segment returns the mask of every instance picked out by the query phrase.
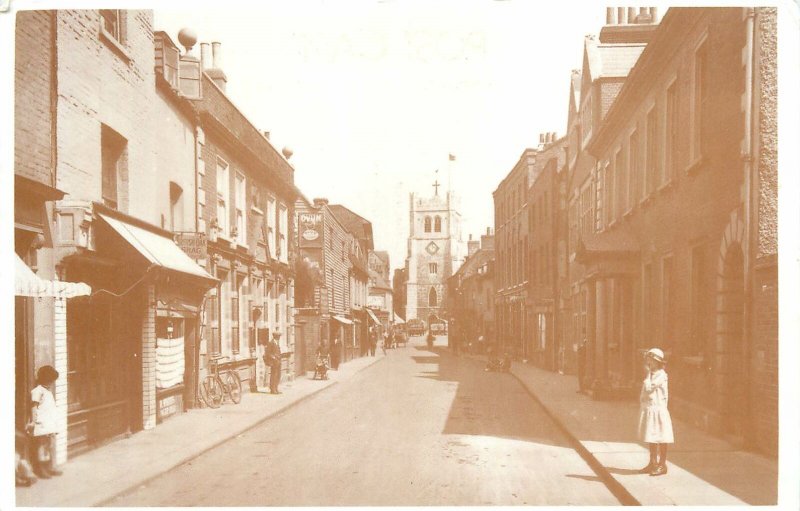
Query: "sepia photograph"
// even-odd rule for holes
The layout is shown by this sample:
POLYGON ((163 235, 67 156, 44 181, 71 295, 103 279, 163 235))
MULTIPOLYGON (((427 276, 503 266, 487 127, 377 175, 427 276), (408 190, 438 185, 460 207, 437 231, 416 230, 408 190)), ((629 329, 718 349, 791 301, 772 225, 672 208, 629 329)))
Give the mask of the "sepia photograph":
POLYGON ((620 6, 585 1, 407 0, 224 2, 66 2, 6 0, 1 7, 0 201, 4 336, 2 400, 16 408, 3 422, 0 507, 679 506, 800 506, 798 379, 798 182, 800 9, 796 3, 620 6))

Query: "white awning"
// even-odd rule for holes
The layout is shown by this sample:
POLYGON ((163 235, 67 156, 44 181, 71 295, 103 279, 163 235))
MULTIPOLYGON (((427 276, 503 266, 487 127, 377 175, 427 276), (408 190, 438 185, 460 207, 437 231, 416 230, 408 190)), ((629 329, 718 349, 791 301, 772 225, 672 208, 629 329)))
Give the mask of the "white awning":
POLYGON ((15 254, 15 296, 70 298, 78 296, 87 296, 91 294, 91 287, 84 283, 76 283, 46 280, 39 277, 35 274, 19 256, 15 254))
POLYGON ((106 215, 98 215, 105 221, 119 234, 151 263, 172 270, 182 273, 211 280, 216 280, 196 263, 171 239, 106 215))
POLYGON ((342 316, 336 315, 335 314, 332 318, 337 321, 343 324, 349 325, 353 324, 352 320, 346 318, 342 316))
POLYGON ((380 320, 377 317, 370 308, 365 309, 367 310, 369 316, 373 321, 373 322, 377 324, 381 324, 380 320))
POLYGON ((404 324, 405 322, 400 316, 395 313, 394 314, 394 322, 398 324, 404 324))

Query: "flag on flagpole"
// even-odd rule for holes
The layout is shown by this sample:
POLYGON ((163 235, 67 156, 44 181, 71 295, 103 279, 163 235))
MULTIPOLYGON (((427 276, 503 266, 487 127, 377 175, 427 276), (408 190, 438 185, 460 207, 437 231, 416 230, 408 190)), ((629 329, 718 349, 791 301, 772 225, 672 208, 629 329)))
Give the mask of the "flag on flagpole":
POLYGON ((449 161, 455 161, 456 159, 455 155, 451 153, 449 155, 449 161))

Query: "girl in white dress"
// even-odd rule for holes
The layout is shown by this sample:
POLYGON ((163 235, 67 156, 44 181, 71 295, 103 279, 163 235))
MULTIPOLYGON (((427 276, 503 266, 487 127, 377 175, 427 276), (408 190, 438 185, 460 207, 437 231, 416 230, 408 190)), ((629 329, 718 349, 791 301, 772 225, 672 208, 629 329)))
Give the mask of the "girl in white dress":
POLYGON ((666 461, 667 455, 667 444, 674 443, 673 427, 668 407, 668 376, 664 369, 665 360, 663 351, 657 348, 653 348, 648 351, 645 358, 645 364, 647 372, 640 395, 640 410, 639 433, 640 440, 648 444, 650 453, 650 460, 647 466, 642 469, 642 473, 648 473, 652 476, 659 476, 667 473, 666 461))

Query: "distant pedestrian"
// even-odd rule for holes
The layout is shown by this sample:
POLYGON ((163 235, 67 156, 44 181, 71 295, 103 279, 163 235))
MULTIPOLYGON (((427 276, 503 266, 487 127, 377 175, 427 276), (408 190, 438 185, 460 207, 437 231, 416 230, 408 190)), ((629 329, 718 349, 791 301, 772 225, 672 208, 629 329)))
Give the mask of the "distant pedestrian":
POLYGON ((667 457, 667 444, 674 443, 673 427, 668 407, 668 378, 665 368, 665 359, 663 351, 657 348, 652 348, 645 355, 645 366, 647 375, 644 381, 640 395, 640 411, 639 432, 640 440, 648 444, 650 457, 648 465, 642 469, 642 473, 648 473, 652 476, 659 476, 667 473, 666 461, 667 457))
POLYGON ((50 388, 55 383, 59 376, 58 370, 49 365, 38 368, 36 379, 37 386, 31 390, 31 414, 30 421, 26 426, 26 431, 31 437, 31 463, 34 473, 40 478, 45 479, 63 474, 60 470, 55 468, 55 436, 58 426, 58 415, 55 400, 50 388))
POLYGON ((577 368, 578 388, 577 392, 582 393, 586 391, 586 374, 588 343, 588 341, 585 336, 580 342, 578 346, 576 355, 577 357, 577 368))
POLYGON ((386 346, 388 343, 388 334, 384 333, 384 334, 381 339, 379 345, 383 355, 385 356, 387 354, 386 350, 386 346))
POLYGON ((341 343, 338 337, 335 337, 331 351, 331 365, 334 370, 338 370, 340 364, 341 356, 341 343))
POLYGON ((274 332, 271 340, 267 346, 265 356, 265 362, 270 368, 270 379, 269 384, 271 394, 281 394, 278 388, 279 386, 281 375, 281 353, 279 343, 281 332, 274 332))

